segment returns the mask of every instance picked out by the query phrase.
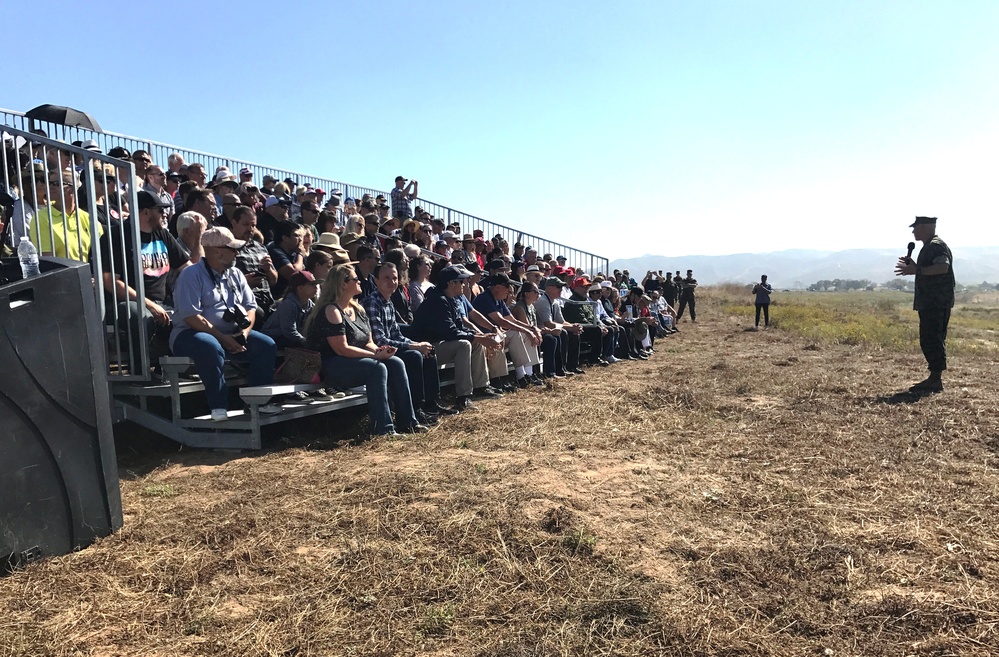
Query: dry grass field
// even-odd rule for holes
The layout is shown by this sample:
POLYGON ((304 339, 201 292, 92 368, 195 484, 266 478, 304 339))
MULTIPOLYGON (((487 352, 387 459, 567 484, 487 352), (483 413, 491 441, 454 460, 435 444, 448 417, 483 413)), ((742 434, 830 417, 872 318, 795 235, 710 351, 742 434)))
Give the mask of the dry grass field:
POLYGON ((942 394, 919 398, 897 393, 926 374, 913 338, 914 317, 903 296, 775 295, 773 330, 749 332, 750 296, 737 289, 715 289, 701 296, 699 324, 681 323, 682 334, 659 342, 653 359, 594 371, 543 391, 521 392, 444 422, 428 434, 399 440, 358 440, 359 413, 294 425, 270 434, 271 450, 250 454, 180 451, 165 442, 119 432, 125 526, 120 532, 79 553, 39 563, 0 581, 0 655, 284 656, 409 655, 508 657, 563 655, 706 656, 999 655, 999 386, 995 309, 967 299, 953 319, 951 368, 942 394))

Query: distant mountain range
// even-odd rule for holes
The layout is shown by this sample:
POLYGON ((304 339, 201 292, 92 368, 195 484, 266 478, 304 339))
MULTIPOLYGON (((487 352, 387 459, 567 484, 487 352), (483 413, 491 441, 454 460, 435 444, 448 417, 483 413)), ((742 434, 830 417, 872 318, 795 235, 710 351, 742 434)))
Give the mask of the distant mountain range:
MULTIPOLYGON (((628 269, 634 279, 641 281, 649 269, 669 271, 693 269, 693 274, 700 284, 713 284, 729 282, 751 283, 759 280, 761 274, 766 274, 775 288, 790 289, 803 289, 820 280, 849 279, 867 279, 879 285, 894 278, 893 269, 897 258, 905 253, 897 249, 854 249, 836 252, 826 251, 793 249, 778 252, 754 254, 746 253, 718 256, 667 256, 645 255, 640 257, 614 260, 610 264, 611 269, 628 269)), ((952 248, 955 261, 955 274, 959 284, 999 283, 999 246, 952 248)))

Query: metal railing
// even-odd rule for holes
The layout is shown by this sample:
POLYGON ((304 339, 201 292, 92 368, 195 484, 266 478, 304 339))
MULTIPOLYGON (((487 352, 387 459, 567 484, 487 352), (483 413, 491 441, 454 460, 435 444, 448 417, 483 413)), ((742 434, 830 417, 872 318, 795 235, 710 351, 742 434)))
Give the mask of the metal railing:
POLYGON ((139 269, 140 239, 138 218, 128 221, 127 230, 114 230, 120 217, 139 215, 135 185, 130 185, 126 192, 116 188, 118 179, 135 180, 134 164, 11 127, 3 129, 4 147, 0 153, 3 187, 16 199, 11 225, 4 228, 6 240, 15 253, 21 237, 28 237, 40 254, 91 262, 97 307, 108 328, 108 360, 111 366, 111 380, 149 380, 150 372, 148 331, 145 321, 140 321, 146 300, 143 277, 139 269), (135 292, 134 303, 121 303, 116 297, 116 279, 135 292), (129 263, 125 253, 135 254, 135 262, 129 263), (108 176, 109 164, 117 175, 108 176), (126 249, 126 240, 131 240, 131 249, 126 249), (6 148, 8 137, 12 148, 6 148))
MULTIPOLYGON (((203 164, 210 180, 218 167, 225 166, 235 176, 243 166, 253 171, 255 180, 260 181, 264 175, 270 175, 280 180, 290 178, 300 185, 310 184, 325 190, 339 189, 347 197, 359 199, 365 194, 389 196, 389 191, 349 184, 330 179, 193 150, 110 132, 96 132, 85 128, 35 121, 16 111, 0 109, 0 116, 4 124, 25 132, 41 129, 51 139, 60 139, 66 142, 94 140, 104 153, 116 146, 123 146, 131 152, 141 149, 147 151, 155 162, 165 167, 170 153, 180 153, 188 164, 196 162, 203 164)), ((590 276, 600 271, 607 275, 609 262, 607 258, 514 228, 488 220, 424 199, 419 199, 413 202, 447 223, 458 223, 466 234, 481 229, 487 239, 499 234, 512 246, 517 242, 536 249, 540 256, 549 252, 554 256, 565 255, 569 266, 582 267, 590 276)))

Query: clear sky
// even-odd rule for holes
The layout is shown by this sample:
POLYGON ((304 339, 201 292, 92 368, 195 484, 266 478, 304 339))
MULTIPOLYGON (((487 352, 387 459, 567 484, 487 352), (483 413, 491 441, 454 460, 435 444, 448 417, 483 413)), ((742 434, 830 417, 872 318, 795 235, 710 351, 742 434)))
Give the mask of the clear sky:
POLYGON ((112 0, 96 5, 35 0, 4 8, 9 51, 24 50, 6 70, 0 106, 23 111, 46 102, 88 110, 108 130, 383 189, 399 174, 420 180, 421 197, 616 259, 651 254, 672 255, 904 246, 914 214, 937 215, 940 234, 953 246, 999 244, 999 2, 689 0, 685 2, 393 1, 165 3, 156 15, 148 3, 112 0))

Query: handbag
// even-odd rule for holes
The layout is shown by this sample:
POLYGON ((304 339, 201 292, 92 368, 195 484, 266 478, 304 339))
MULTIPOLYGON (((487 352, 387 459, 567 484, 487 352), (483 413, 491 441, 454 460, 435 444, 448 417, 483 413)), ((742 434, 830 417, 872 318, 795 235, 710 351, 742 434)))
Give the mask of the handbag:
POLYGON ((273 381, 278 384, 305 384, 320 383, 319 375, 322 368, 322 358, 320 353, 311 350, 298 348, 286 348, 284 360, 275 372, 273 381))

